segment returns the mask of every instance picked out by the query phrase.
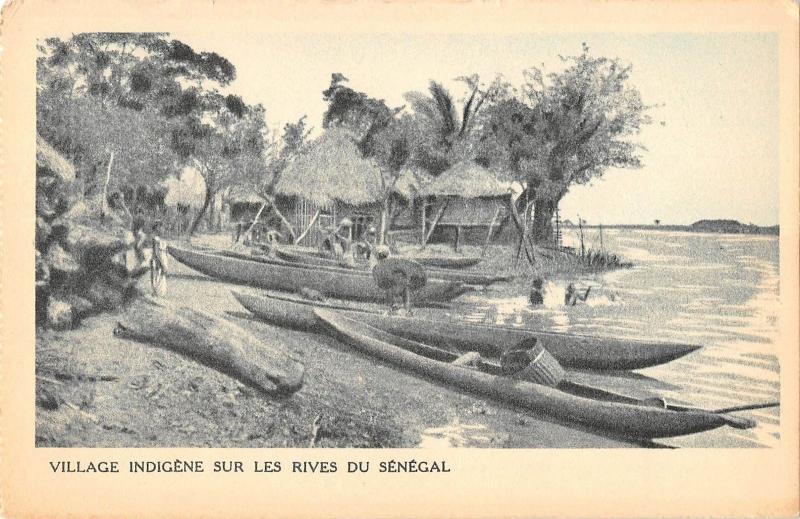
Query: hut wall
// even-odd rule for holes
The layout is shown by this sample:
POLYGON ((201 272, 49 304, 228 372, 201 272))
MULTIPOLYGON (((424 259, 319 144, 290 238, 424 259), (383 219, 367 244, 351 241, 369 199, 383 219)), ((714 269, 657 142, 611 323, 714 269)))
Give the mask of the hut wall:
MULTIPOLYGON (((462 230, 461 239, 462 243, 474 245, 484 245, 489 226, 498 208, 499 212, 493 226, 492 243, 502 242, 503 226, 508 210, 508 201, 507 196, 501 197, 486 197, 469 199, 454 197, 449 197, 449 202, 428 242, 431 243, 454 242, 456 230, 460 226, 462 230)), ((429 201, 426 210, 426 217, 429 227, 444 203, 448 200, 443 197, 438 197, 429 201)), ((421 221, 421 202, 420 207, 416 212, 417 223, 421 221)))
POLYGON ((501 210, 500 217, 504 216, 507 202, 505 198, 477 198, 469 199, 453 197, 446 198, 441 197, 434 200, 427 210, 427 219, 433 219, 444 203, 448 204, 439 222, 440 226, 482 227, 487 228, 498 208, 501 210))
POLYGON ((420 223, 422 198, 417 199, 407 200, 397 195, 393 195, 392 200, 392 207, 395 215, 394 217, 392 229, 414 229, 419 227, 420 223))
POLYGON ((277 200, 277 204, 282 213, 290 220, 298 236, 308 227, 317 211, 320 210, 320 214, 313 226, 306 234, 301 243, 306 246, 316 247, 320 245, 327 235, 328 229, 332 228, 345 217, 349 218, 353 223, 353 239, 359 239, 365 235, 370 226, 378 227, 380 216, 380 204, 371 204, 356 206, 349 205, 340 202, 328 204, 320 207, 304 199, 295 197, 282 197, 277 200))

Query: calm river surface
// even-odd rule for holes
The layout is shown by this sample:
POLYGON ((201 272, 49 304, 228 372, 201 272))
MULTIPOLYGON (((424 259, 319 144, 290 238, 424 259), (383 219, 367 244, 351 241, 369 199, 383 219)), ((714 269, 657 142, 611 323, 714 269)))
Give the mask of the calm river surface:
MULTIPOLYGON (((633 262, 636 267, 604 274, 579 276, 574 280, 579 287, 593 287, 588 303, 568 308, 562 305, 566 280, 548 280, 544 306, 535 309, 529 306, 521 286, 490 288, 483 294, 462 297, 452 313, 453 319, 518 326, 543 327, 558 331, 693 343, 705 346, 702 350, 667 364, 627 374, 611 375, 583 372, 571 372, 572 379, 638 396, 658 394, 670 401, 712 409, 779 399, 779 364, 775 354, 779 309, 779 244, 776 236, 730 235, 614 229, 604 229, 603 234, 604 247, 633 262)), ((742 431, 727 427, 707 433, 660 441, 667 445, 685 447, 732 447, 775 446, 779 441, 779 408, 738 413, 757 419, 757 429, 742 431)), ((588 229, 586 233, 587 246, 599 247, 598 229, 588 229)), ((575 245, 576 237, 570 232, 565 238, 565 245, 575 245)))

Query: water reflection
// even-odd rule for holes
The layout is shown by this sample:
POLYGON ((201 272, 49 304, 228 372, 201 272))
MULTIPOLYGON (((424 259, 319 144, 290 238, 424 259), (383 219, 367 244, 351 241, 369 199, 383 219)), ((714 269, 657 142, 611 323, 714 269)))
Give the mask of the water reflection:
MULTIPOLYGON (((550 279, 545 283, 544 305, 531 308, 521 285, 511 285, 463 298, 450 317, 475 322, 546 329, 567 332, 696 343, 705 346, 702 350, 668 364, 640 371, 644 380, 625 376, 572 374, 584 380, 592 379, 601 386, 633 394, 657 393, 672 401, 712 409, 779 399, 779 367, 774 348, 778 333, 779 298, 778 239, 770 236, 737 236, 627 230, 606 230, 605 247, 636 263, 634 268, 605 274, 577 276, 573 279, 550 279), (564 288, 569 281, 580 288, 593 287, 587 304, 564 306, 564 288)), ((748 412, 760 422, 755 430, 739 431, 727 428, 694 437, 669 440, 668 444, 678 446, 772 446, 779 441, 779 408, 748 412)))

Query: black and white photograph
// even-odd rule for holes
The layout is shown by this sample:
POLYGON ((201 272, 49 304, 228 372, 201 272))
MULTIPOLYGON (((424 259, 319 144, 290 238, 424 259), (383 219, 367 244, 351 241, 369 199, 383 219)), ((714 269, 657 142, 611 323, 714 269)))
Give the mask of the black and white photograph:
POLYGON ((774 448, 780 444, 780 365, 775 343, 780 329, 779 109, 778 38, 773 33, 343 34, 219 34, 200 32, 70 32, 43 34, 36 41, 35 362, 35 447, 460 448, 774 448))

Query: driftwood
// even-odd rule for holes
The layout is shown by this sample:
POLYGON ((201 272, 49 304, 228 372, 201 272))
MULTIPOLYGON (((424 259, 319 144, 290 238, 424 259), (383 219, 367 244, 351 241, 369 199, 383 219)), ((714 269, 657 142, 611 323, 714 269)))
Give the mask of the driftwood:
POLYGON ((114 332, 115 336, 153 344, 175 351, 267 393, 293 393, 302 387, 305 367, 276 344, 262 341, 231 322, 188 307, 164 304, 144 297, 133 301, 123 314, 114 332))

